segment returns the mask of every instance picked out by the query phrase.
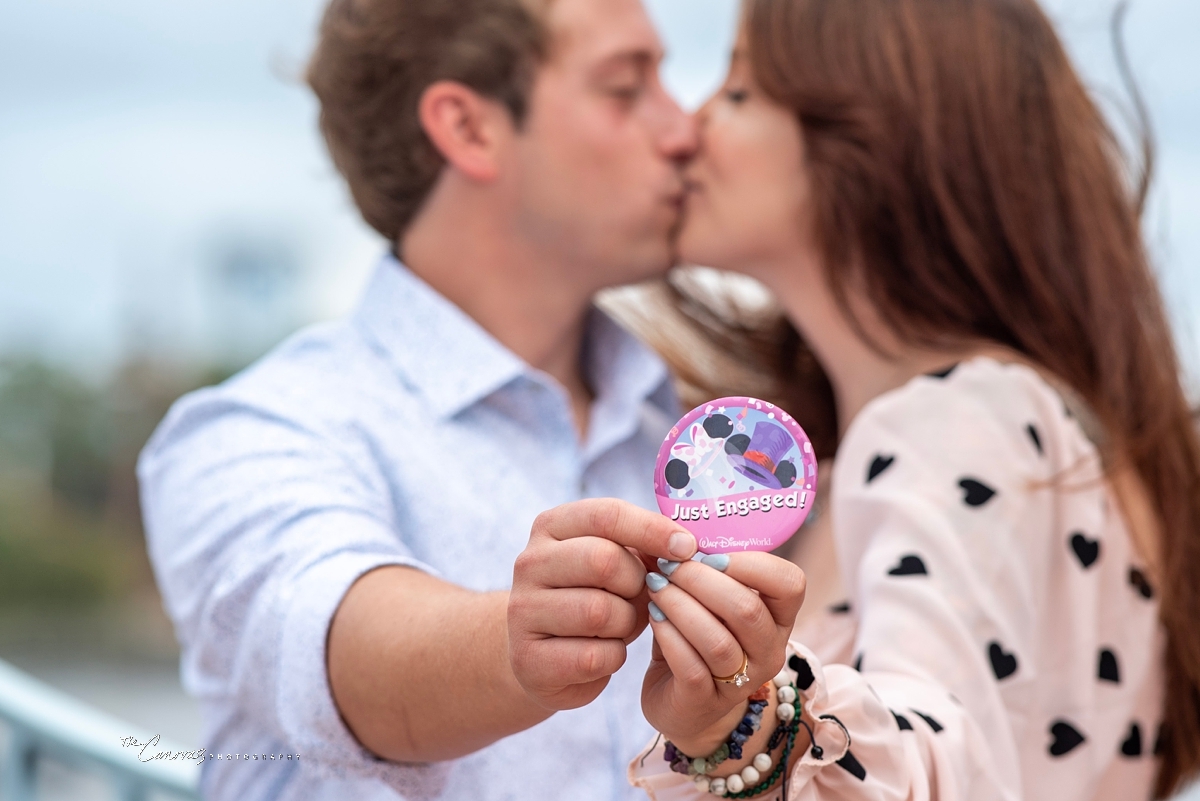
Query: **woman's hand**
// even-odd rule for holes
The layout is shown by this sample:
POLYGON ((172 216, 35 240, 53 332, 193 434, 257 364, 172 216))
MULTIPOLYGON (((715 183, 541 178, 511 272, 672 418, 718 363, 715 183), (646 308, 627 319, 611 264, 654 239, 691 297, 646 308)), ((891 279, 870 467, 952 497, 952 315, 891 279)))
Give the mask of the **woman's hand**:
POLYGON ((745 711, 747 697, 783 667, 786 645, 805 594, 805 576, 795 564, 767 553, 745 552, 726 555, 707 555, 702 562, 675 563, 659 560, 660 572, 647 574, 651 600, 651 624, 654 634, 653 658, 643 684, 642 703, 646 719, 686 754, 702 757, 714 751, 737 725, 745 711), (743 652, 748 660, 748 682, 741 686, 715 681, 714 676, 732 676, 743 664, 743 652))

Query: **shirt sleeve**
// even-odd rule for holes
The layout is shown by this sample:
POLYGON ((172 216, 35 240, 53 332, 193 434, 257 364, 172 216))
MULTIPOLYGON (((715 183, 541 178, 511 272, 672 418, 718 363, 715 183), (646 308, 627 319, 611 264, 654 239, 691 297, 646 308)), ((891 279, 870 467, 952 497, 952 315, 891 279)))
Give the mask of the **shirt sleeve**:
MULTIPOLYGON (((944 702, 944 691, 896 676, 894 685, 907 701, 933 712, 897 711, 888 708, 881 694, 853 667, 837 664, 824 666, 809 648, 793 641, 787 651, 789 664, 800 658, 805 663, 801 672, 790 671, 793 680, 802 674, 808 683, 797 686, 812 732, 812 742, 805 728, 800 729, 794 746, 800 757, 794 761, 787 783, 788 801, 847 799, 915 799, 1004 798, 995 792, 974 796, 962 793, 954 783, 954 759, 965 751, 986 760, 986 746, 960 706, 944 702), (947 738, 936 737, 948 731, 961 735, 949 751, 943 746, 947 738), (815 756, 812 745, 821 747, 815 756)), ((713 797, 698 790, 691 779, 668 769, 662 741, 655 741, 629 767, 630 782, 644 790, 653 801, 692 801, 713 797)), ((782 801, 782 784, 758 797, 762 801, 782 801)))
MULTIPOLYGON (((822 665, 804 645, 793 641, 790 653, 808 663, 814 679, 800 694, 812 719, 841 722, 850 738, 846 748, 817 761, 805 755, 790 772, 788 800, 799 799, 1052 799, 1071 801, 1093 798, 1099 778, 1116 754, 1133 695, 1106 696, 1095 690, 1095 658, 1102 650, 1094 576, 1068 556, 1069 522, 1060 518, 1050 463, 1043 454, 1055 424, 1039 421, 1062 410, 1039 402, 1016 414, 995 411, 1022 399, 956 390, 933 379, 919 379, 913 386, 865 409, 845 437, 835 465, 831 510, 839 562, 858 622, 854 665, 822 665)), ((631 766, 631 779, 658 800, 704 797, 684 778, 651 763, 661 752, 631 766)), ((1100 510, 1103 490, 1096 472, 1088 485, 1094 494, 1080 504, 1100 510)), ((808 738, 802 729, 796 747, 808 738)))
MULTIPOLYGON (((330 775, 367 775, 385 779, 400 768, 377 758, 361 747, 340 718, 329 687, 326 669, 326 636, 333 615, 349 587, 364 573, 383 565, 403 565, 437 573, 414 557, 397 535, 387 490, 366 459, 356 459, 332 437, 262 405, 238 398, 225 387, 193 394, 176 405, 143 452, 138 469, 150 556, 164 600, 181 642, 184 681, 191 692, 212 703, 234 707, 304 758, 309 767, 330 775)), ((413 776, 390 777, 405 785, 413 776)))

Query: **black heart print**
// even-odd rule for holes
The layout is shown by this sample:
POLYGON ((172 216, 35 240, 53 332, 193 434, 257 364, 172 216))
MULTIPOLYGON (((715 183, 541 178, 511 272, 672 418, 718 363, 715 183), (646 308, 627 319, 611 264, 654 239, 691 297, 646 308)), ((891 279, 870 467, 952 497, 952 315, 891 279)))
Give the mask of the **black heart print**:
POLYGON ((1118 662, 1115 653, 1109 649, 1104 649, 1099 652, 1098 669, 1098 677, 1101 680, 1119 683, 1120 679, 1118 662))
POLYGON ((796 687, 801 690, 807 690, 816 679, 807 660, 797 655, 792 655, 788 661, 788 666, 797 674, 796 687))
POLYGON ((1154 595, 1153 588, 1143 572, 1137 568, 1130 567, 1128 577, 1129 582, 1139 593, 1144 599, 1152 599, 1154 595))
POLYGON ((1048 749, 1051 755, 1057 757, 1065 755, 1083 743, 1087 739, 1074 726, 1063 720, 1055 720, 1049 730, 1053 740, 1048 749))
POLYGON ((841 759, 837 760, 837 764, 860 781, 865 781, 867 773, 863 767, 849 750, 841 759))
POLYGON ((996 495, 996 491, 987 485, 976 479, 967 477, 962 479, 957 483, 964 491, 964 501, 968 506, 979 507, 985 504, 996 495))
POLYGON ((1135 722, 1130 725, 1129 732, 1126 739, 1122 742, 1120 750, 1122 754, 1127 757, 1139 757, 1142 753, 1142 740, 1140 726, 1135 722))
POLYGON ((852 608, 849 601, 844 601, 828 607, 828 611, 833 614, 846 614, 851 612, 852 608))
POLYGON ((867 474, 866 482, 869 483, 890 467, 895 460, 895 456, 891 455, 885 456, 881 454, 877 454, 870 465, 867 474))
POLYGON ((900 730, 904 731, 905 730, 912 731, 913 729, 912 725, 908 719, 905 716, 895 712, 894 710, 890 710, 900 730))
POLYGON ((1081 564, 1085 569, 1090 567, 1098 560, 1100 553, 1100 541, 1087 538, 1082 532, 1074 532, 1070 539, 1070 545, 1081 564))
POLYGON ((914 709, 912 711, 924 720, 935 733, 939 733, 943 730, 943 726, 935 719, 928 715, 914 709))
POLYGON ((897 576, 920 575, 927 575, 928 572, 922 559, 915 555, 910 554, 902 557, 899 564, 888 571, 888 575, 897 576))
POLYGON ((1040 435, 1037 428, 1031 423, 1026 426, 1026 432, 1032 441, 1039 455, 1043 455, 1044 451, 1040 435))
POLYGON ((1018 661, 1015 654, 1004 651, 999 642, 994 641, 989 644, 988 654, 997 680, 1003 680, 1017 671, 1018 661))

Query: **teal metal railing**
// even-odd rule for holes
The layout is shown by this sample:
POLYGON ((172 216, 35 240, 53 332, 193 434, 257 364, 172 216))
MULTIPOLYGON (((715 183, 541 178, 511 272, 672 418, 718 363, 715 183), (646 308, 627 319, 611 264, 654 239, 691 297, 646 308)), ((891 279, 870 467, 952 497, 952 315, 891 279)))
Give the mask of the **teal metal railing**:
MULTIPOLYGON (((4 801, 35 801, 37 766, 41 759, 50 758, 86 771, 95 771, 108 776, 122 801, 145 801, 151 791, 163 792, 179 798, 198 799, 199 768, 195 760, 139 759, 139 749, 123 745, 124 738, 134 737, 143 744, 153 736, 87 705, 45 684, 0 659, 0 720, 8 731, 8 746, 0 764, 0 798, 4 801)), ((161 741, 141 754, 146 759, 157 753, 186 750, 161 741)))

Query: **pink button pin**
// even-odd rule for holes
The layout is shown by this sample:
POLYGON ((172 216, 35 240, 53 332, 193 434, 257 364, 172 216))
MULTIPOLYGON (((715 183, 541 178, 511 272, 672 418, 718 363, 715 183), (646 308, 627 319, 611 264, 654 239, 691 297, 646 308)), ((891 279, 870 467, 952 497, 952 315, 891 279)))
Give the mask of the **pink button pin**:
POLYGON ((815 455, 806 433, 790 415, 772 404, 749 397, 728 397, 705 403, 685 415, 671 430, 659 451, 655 475, 655 492, 660 511, 696 535, 700 552, 723 553, 748 550, 771 551, 787 541, 803 524, 815 499, 817 475, 815 455))

